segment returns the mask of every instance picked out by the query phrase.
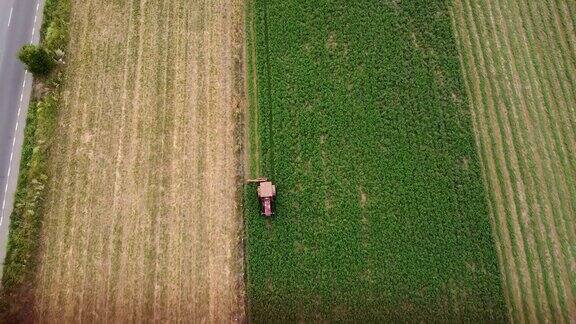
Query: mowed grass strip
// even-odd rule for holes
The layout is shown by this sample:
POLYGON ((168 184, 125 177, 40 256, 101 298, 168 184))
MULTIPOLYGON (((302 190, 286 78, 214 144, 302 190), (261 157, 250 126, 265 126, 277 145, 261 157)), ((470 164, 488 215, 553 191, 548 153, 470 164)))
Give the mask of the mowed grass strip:
POLYGON ((261 165, 250 169, 258 175, 273 177, 278 187, 277 216, 267 222, 260 217, 253 187, 248 193, 246 265, 250 316, 254 322, 310 320, 401 321, 505 321, 507 317, 496 253, 477 152, 474 145, 470 110, 463 87, 457 49, 452 32, 449 9, 444 1, 385 2, 381 3, 338 1, 257 1, 252 2, 248 10, 255 32, 248 42, 255 45, 257 88, 249 92, 257 97, 257 105, 253 103, 251 115, 256 120, 260 142, 252 152, 260 157, 261 165))
POLYGON ((71 16, 71 42, 62 107, 49 166, 48 196, 43 221, 40 261, 35 290, 35 316, 42 321, 101 322, 186 321, 191 319, 214 322, 242 321, 244 316, 241 240, 242 215, 238 206, 238 186, 241 160, 236 117, 243 112, 242 69, 242 1, 217 1, 209 2, 128 0, 110 3, 102 0, 89 0, 72 4, 71 16))
POLYGON ((574 147, 575 139, 573 127, 575 98, 573 93, 576 71, 573 60, 575 49, 569 31, 574 22, 558 9, 573 5, 562 1, 483 1, 479 2, 456 0, 453 9, 454 29, 459 38, 463 68, 470 97, 479 99, 472 101, 472 109, 478 116, 474 119, 478 147, 481 155, 487 189, 491 191, 495 233, 507 232, 500 224, 520 222, 522 231, 516 236, 496 235, 498 246, 511 248, 499 250, 501 267, 506 274, 503 278, 512 318, 518 321, 574 322, 576 280, 574 272, 575 221, 574 147), (502 183, 517 187, 514 199, 506 198, 494 188, 502 183), (507 141, 495 141, 482 130, 492 128, 495 135, 500 130, 505 130, 507 141), (519 200, 522 208, 519 212, 513 212, 519 200), (491 119, 486 113, 492 110, 491 119))

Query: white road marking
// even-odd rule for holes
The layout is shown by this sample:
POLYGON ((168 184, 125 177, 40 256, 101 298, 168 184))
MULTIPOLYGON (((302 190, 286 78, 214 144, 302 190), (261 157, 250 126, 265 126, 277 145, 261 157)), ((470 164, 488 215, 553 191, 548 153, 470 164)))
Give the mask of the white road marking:
POLYGON ((34 20, 31 38, 31 43, 33 43, 33 40, 36 29, 36 23, 37 21, 39 8, 40 2, 38 2, 36 8, 36 10, 34 20))
POLYGON ((19 120, 24 92, 28 72, 25 70, 24 78, 22 86, 22 90, 20 98, 20 102, 18 106, 17 122, 16 123, 13 135, 12 148, 11 147, 10 159, 6 179, 6 183, 5 187, 1 213, 0 216, 0 227, 2 226, 5 212, 6 200, 7 198, 9 181, 11 173, 11 169, 13 158, 15 146, 16 138, 16 134, 18 130, 19 126, 19 120))
POLYGON ((11 23, 11 20, 13 11, 13 7, 11 7, 9 17, 8 23, 8 27, 10 27, 11 23))

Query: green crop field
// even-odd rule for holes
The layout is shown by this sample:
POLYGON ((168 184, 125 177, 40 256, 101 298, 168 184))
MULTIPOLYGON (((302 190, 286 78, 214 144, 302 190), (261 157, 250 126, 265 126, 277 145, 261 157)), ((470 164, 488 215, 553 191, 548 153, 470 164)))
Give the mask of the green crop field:
POLYGON ((248 314, 254 322, 307 320, 402 321, 452 321, 501 322, 508 318, 479 161, 475 147, 470 109, 462 81, 459 57, 452 29, 449 2, 424 0, 400 1, 255 0, 247 6, 249 92, 250 96, 249 143, 252 176, 269 176, 276 180, 279 194, 275 219, 266 221, 259 216, 253 187, 247 191, 246 258, 248 314))

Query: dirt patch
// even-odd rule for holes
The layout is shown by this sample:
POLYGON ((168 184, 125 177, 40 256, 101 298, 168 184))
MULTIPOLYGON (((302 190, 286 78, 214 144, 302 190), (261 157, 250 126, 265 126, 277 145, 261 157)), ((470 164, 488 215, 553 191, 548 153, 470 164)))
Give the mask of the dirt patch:
POLYGON ((243 32, 243 5, 241 0, 204 2, 135 0, 111 3, 100 0, 75 2, 72 7, 70 57, 59 129, 51 162, 51 179, 44 222, 41 260, 36 291, 35 315, 42 321, 93 322, 197 321, 209 322, 244 321, 243 266, 241 246, 242 216, 238 206, 242 137, 238 116, 244 113, 243 32))

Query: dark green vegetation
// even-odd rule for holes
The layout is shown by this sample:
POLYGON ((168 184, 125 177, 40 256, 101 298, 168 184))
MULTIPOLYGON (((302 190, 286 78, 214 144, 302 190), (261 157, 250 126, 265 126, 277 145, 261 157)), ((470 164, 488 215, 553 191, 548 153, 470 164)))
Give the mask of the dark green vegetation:
MULTIPOLYGON (((40 233, 42 204, 46 194, 45 185, 48 178, 46 167, 48 155, 56 127, 56 119, 59 105, 61 84, 63 79, 63 70, 56 69, 40 80, 34 80, 35 84, 41 83, 40 87, 34 87, 43 89, 42 93, 34 93, 35 98, 29 106, 24 138, 19 176, 14 208, 11 219, 8 247, 2 277, 2 289, 0 297, 0 321, 11 321, 18 320, 18 316, 26 316, 21 307, 32 306, 26 300, 31 297, 29 290, 34 280, 34 273, 40 233)), ((69 19, 70 0, 46 0, 42 33, 41 47, 52 53, 58 50, 64 50, 68 41, 67 24, 63 23, 69 19), (46 40, 46 29, 53 25, 53 32, 60 35, 58 40, 53 40, 50 44, 46 40)))
POLYGON ((50 73, 56 64, 55 57, 60 58, 67 46, 69 38, 68 23, 70 8, 69 0, 46 0, 43 15, 43 22, 41 32, 42 41, 40 45, 25 45, 19 53, 19 58, 26 66, 29 71, 36 76, 44 76, 50 73))
POLYGON ((255 46, 257 86, 249 85, 249 93, 258 99, 252 105, 251 118, 260 140, 259 146, 251 141, 251 160, 260 164, 251 168, 253 175, 271 176, 278 184, 277 216, 269 222, 259 218, 253 188, 247 191, 247 283, 250 316, 256 322, 291 320, 469 321, 498 322, 506 320, 506 312, 479 164, 475 149, 468 103, 463 90, 458 57, 446 2, 425 0, 397 1, 256 0, 248 10, 249 54, 255 46))
POLYGON ((38 76, 43 76, 48 74, 53 69, 56 64, 56 62, 49 52, 43 47, 31 44, 29 44, 22 47, 22 48, 19 52, 18 56, 21 62, 24 63, 27 68, 33 75, 38 76))

